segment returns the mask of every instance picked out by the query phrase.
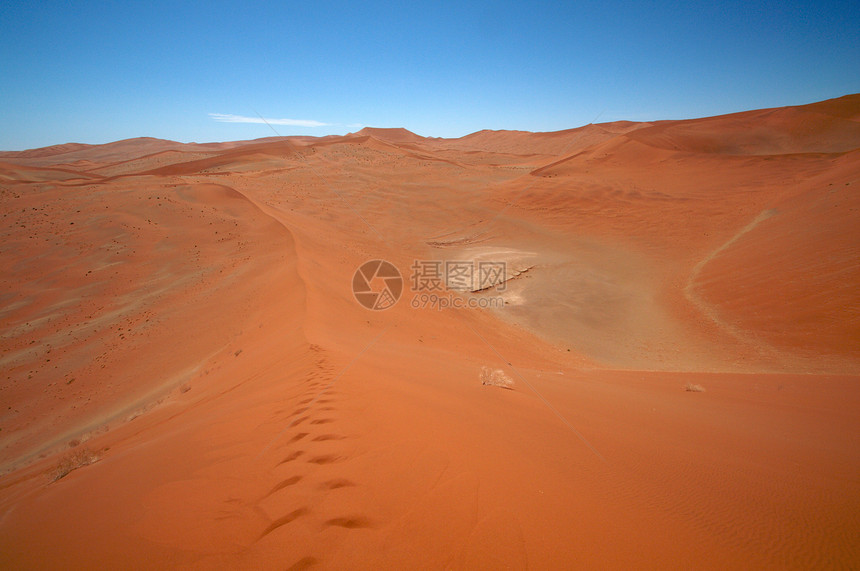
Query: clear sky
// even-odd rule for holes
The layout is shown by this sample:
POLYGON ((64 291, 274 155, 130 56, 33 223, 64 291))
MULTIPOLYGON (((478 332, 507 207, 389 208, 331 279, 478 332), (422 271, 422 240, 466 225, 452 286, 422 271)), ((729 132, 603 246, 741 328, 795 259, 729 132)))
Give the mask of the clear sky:
POLYGON ((650 2, 335 2, 319 0, 296 2, 75 2, 3 0, 0 9, 0 150, 16 150, 69 142, 101 143, 139 136, 201 142, 259 138, 274 135, 267 125, 246 121, 263 117, 280 120, 274 127, 280 134, 344 134, 365 126, 404 127, 426 136, 458 137, 481 129, 559 130, 602 121, 690 118, 758 108, 808 103, 860 91, 860 2, 656 1, 650 2))

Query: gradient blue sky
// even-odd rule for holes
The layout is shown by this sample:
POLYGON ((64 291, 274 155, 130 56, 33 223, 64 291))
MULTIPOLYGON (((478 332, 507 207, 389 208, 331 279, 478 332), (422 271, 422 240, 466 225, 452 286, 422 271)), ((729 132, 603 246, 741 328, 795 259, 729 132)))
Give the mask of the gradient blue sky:
POLYGON ((458 137, 481 129, 561 130, 597 121, 690 118, 758 108, 807 103, 860 91, 860 2, 837 2, 486 2, 416 3, 303 1, 298 3, 168 2, 4 2, 0 7, 0 150, 16 150, 69 142, 101 143, 138 136, 201 142, 259 138, 274 134, 265 124, 218 121, 212 114, 303 120, 326 125, 275 125, 280 134, 343 134, 364 126, 405 127, 424 136, 458 137))

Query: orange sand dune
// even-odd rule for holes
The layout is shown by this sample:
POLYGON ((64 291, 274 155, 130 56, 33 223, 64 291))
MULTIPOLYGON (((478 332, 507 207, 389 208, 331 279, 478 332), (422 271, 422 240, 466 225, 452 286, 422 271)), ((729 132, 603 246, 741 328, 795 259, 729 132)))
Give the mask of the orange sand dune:
POLYGON ((650 127, 633 132, 628 137, 660 148, 694 152, 748 155, 765 155, 818 152, 831 153, 848 151, 856 148, 856 142, 860 134, 860 97, 853 95, 830 101, 827 106, 819 105, 756 111, 683 122, 660 122, 650 127))
POLYGON ((93 145, 78 143, 67 143, 36 149, 31 149, 23 151, 0 151, 0 159, 22 160, 29 159, 35 159, 79 151, 85 151, 93 148, 93 145))
MULTIPOLYGON (((250 141, 239 141, 219 143, 183 143, 146 137, 140 137, 99 145, 67 144, 32 150, 0 152, 0 160, 13 162, 24 165, 37 166, 45 166, 64 165, 68 168, 76 167, 81 170, 85 170, 133 161, 138 161, 144 158, 172 152, 181 154, 227 152, 233 149, 247 145, 259 145, 267 143, 290 141, 300 144, 314 138, 302 137, 273 137, 250 141)), ((136 172, 142 172, 146 167, 142 167, 136 172)))
POLYGON ((380 128, 366 127, 354 134, 361 136, 370 136, 390 142, 395 143, 420 143, 426 139, 406 129, 400 128, 380 128))
POLYGON ((0 568, 484 569, 851 568, 860 560, 860 416, 860 240, 857 187, 860 182, 860 96, 814 104, 687 121, 600 124, 554 133, 482 132, 455 140, 424 138, 403 129, 366 129, 346 137, 280 138, 198 146, 142 138, 95 146, 72 145, 0 155, 0 245, 0 568), (504 288, 473 283, 463 291, 416 291, 415 262, 505 263, 504 288), (404 277, 403 295, 394 307, 376 312, 360 306, 351 289, 356 268, 371 259, 387 259, 404 277), (435 301, 486 306, 438 309, 435 301))
POLYGON ((620 121, 595 125, 591 124, 580 128, 548 133, 536 133, 520 131, 496 131, 486 130, 477 132, 458 139, 442 139, 436 141, 439 146, 463 151, 476 150, 501 154, 539 155, 554 156, 570 153, 595 144, 629 131, 645 127, 649 124, 620 121))
POLYGON ((5 152, 0 155, 0 160, 8 160, 35 166, 47 166, 64 163, 72 163, 76 161, 85 160, 100 164, 126 160, 166 150, 188 148, 185 144, 164 140, 145 137, 119 141, 102 145, 84 145, 71 143, 40 149, 16 152, 5 152))
POLYGON ((73 169, 59 168, 44 168, 19 165, 7 162, 4 162, 0 164, 0 180, 7 182, 35 182, 61 180, 67 181, 74 179, 81 180, 102 178, 96 175, 86 174, 82 174, 73 169))

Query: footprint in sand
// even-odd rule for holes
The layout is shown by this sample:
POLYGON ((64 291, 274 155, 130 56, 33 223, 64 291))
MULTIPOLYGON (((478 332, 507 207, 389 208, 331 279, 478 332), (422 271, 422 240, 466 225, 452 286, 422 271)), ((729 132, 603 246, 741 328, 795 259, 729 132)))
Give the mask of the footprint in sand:
POLYGON ((323 441, 342 440, 347 438, 344 436, 333 434, 324 434, 315 437, 311 440, 316 442, 323 441))
POLYGON ((293 436, 287 443, 287 444, 291 444, 303 439, 309 435, 309 433, 305 432, 301 432, 303 433, 298 433, 293 436))
POLYGON ((325 455, 316 456, 312 458, 308 459, 308 463, 312 463, 320 465, 324 465, 334 463, 341 462, 344 458, 341 456, 333 454, 329 454, 325 455))
POLYGON ((293 511, 286 515, 273 521, 260 535, 257 540, 258 541, 281 527, 290 523, 300 517, 309 513, 308 508, 303 507, 293 511))
POLYGON ((357 485, 350 480, 342 478, 337 478, 335 479, 327 480, 320 485, 320 488, 324 489, 331 490, 347 487, 352 487, 357 485))
POLYGON ((286 571, 303 571, 309 568, 318 564, 319 560, 313 557, 308 556, 300 558, 296 563, 288 567, 286 571))
POLYGON ((304 454, 304 451, 299 450, 292 453, 279 462, 278 465, 294 461, 295 460, 304 454))
POLYGON ((262 499, 265 499, 277 492, 287 487, 294 485, 302 480, 303 476, 297 475, 286 479, 280 482, 273 487, 262 499))
POLYGON ((324 527, 328 527, 335 526, 349 529, 368 528, 374 527, 367 517, 359 516, 353 516, 351 517, 341 517, 330 519, 324 522, 324 527))

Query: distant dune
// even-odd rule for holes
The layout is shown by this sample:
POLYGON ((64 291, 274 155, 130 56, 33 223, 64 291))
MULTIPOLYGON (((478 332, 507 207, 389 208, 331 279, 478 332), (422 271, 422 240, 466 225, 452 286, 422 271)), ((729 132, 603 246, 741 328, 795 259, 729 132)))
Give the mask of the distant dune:
POLYGON ((482 131, 457 139, 426 138, 405 129, 366 128, 342 137, 284 137, 202 144, 140 138, 99 145, 68 144, 0 154, 0 452, 0 568, 31 568, 476 569, 853 568, 860 556, 860 340, 860 94, 813 104, 681 121, 602 123, 556 132, 482 131), (417 290, 416 267, 503 265, 506 270, 488 285, 473 281, 456 290, 417 290), (381 312, 361 306, 351 289, 365 280, 374 293, 395 283, 391 274, 355 277, 368 260, 387 260, 402 274, 402 297, 381 312))
POLYGON ((426 139, 404 128, 381 128, 365 127, 355 134, 359 136, 370 136, 394 143, 418 143, 422 142, 426 139))

